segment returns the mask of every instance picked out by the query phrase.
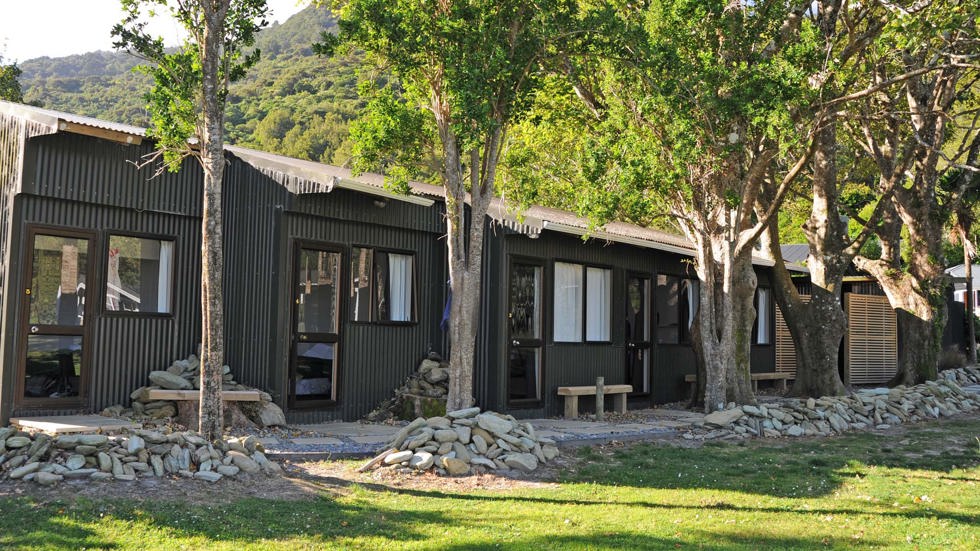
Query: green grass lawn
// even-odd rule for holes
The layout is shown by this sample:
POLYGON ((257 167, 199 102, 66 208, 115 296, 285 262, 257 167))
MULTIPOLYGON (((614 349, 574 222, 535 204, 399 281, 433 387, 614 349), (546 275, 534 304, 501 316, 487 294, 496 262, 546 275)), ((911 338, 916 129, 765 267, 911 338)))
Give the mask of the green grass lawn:
POLYGON ((36 496, 0 499, 0 549, 268 549, 272 548, 415 549, 774 549, 873 548, 980 549, 980 419, 921 424, 892 436, 860 434, 821 440, 710 444, 694 449, 642 444, 581 449, 574 467, 562 472, 560 485, 548 488, 462 493, 428 490, 401 490, 366 484, 349 487, 338 497, 326 492, 318 499, 294 501, 249 499, 205 508, 184 502, 121 502, 86 499, 51 501, 36 496))

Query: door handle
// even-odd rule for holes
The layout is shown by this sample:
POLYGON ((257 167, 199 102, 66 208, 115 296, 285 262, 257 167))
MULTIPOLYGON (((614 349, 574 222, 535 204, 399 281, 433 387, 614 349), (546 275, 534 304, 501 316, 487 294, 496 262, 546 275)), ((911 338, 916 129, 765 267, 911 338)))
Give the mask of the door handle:
POLYGON ((515 339, 511 341, 511 345, 515 347, 521 346, 520 345, 520 341, 519 341, 516 339, 515 339))

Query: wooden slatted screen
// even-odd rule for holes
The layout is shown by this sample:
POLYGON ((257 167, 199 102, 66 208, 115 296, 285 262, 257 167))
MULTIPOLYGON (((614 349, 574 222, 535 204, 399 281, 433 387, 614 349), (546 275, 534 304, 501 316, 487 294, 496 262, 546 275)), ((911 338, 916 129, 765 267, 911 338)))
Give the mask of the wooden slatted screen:
POLYGON ((896 373, 898 356, 898 343, 896 315, 885 296, 861 295, 846 292, 844 296, 846 313, 848 320, 848 331, 845 337, 845 347, 849 378, 845 383, 856 385, 885 383, 896 373))
MULTIPOLYGON (((775 309, 776 313, 775 320, 775 325, 776 335, 775 339, 776 349, 776 372, 789 374, 791 378, 795 378, 797 367, 797 363, 796 354, 792 337, 778 304, 775 309)), ((811 296, 807 295, 801 295, 801 299, 805 302, 809 302, 811 296)))

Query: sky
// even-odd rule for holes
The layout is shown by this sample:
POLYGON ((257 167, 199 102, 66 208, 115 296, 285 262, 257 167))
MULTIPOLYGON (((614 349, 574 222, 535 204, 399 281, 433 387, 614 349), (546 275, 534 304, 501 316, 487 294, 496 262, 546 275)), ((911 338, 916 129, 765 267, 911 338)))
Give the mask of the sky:
MULTIPOLYGON (((12 61, 20 62, 41 56, 58 57, 100 50, 112 50, 111 27, 123 19, 119 0, 0 0, 0 54, 6 64, 12 61)), ((270 8, 269 22, 278 21, 283 22, 308 4, 309 0, 266 0, 270 8)), ((178 25, 172 21, 154 21, 152 32, 165 38, 168 44, 177 43, 179 39, 178 25)))

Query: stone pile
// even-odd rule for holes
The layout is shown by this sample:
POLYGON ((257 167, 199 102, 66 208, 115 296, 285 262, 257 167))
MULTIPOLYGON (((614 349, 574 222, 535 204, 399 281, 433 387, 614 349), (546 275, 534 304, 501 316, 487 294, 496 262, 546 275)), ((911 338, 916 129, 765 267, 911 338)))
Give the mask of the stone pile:
POLYGON ((408 376, 403 384, 394 391, 394 395, 365 417, 369 421, 378 422, 393 418, 412 419, 421 416, 432 416, 444 414, 449 378, 448 364, 444 362, 439 354, 432 352, 419 365, 416 372, 408 376))
POLYGON ((940 380, 946 380, 955 382, 962 387, 965 387, 980 384, 980 367, 974 366, 970 366, 958 369, 953 369, 942 371, 937 375, 940 380))
POLYGON ((281 473, 281 467, 264 455, 262 446, 256 437, 234 438, 210 443, 192 431, 167 433, 147 430, 137 430, 118 436, 99 434, 75 434, 52 436, 42 433, 32 434, 19 431, 12 427, 0 428, 0 479, 33 481, 39 484, 49 486, 67 479, 133 481, 140 477, 176 476, 214 482, 223 478, 262 473, 272 476, 281 473))
POLYGON ((460 475, 483 472, 516 470, 527 473, 556 458, 560 452, 552 439, 537 436, 530 423, 520 422, 511 416, 492 412, 482 412, 476 407, 450 412, 445 416, 416 419, 397 433, 388 450, 369 462, 362 470, 377 465, 392 467, 406 472, 434 470, 439 475, 460 475))
MULTIPOLYGON (((131 409, 127 410, 120 406, 113 406, 104 410, 105 415, 162 420, 177 416, 179 408, 177 402, 164 400, 150 400, 149 391, 155 389, 178 390, 200 390, 200 360, 193 354, 184 359, 176 360, 166 370, 152 371, 148 376, 150 384, 139 388, 131 393, 131 409)), ((286 421, 283 412, 273 401, 268 393, 260 391, 260 402, 240 402, 236 404, 248 419, 259 427, 286 426, 286 421)), ((235 381, 229 366, 225 365, 223 369, 222 390, 254 390, 235 381)))
POLYGON ((731 406, 727 409, 714 412, 704 417, 704 427, 687 432, 683 437, 691 439, 734 438, 748 436, 776 437, 823 436, 842 433, 850 430, 885 429, 895 425, 949 416, 980 409, 980 396, 963 390, 960 384, 971 385, 980 384, 980 369, 966 368, 953 373, 945 370, 938 380, 909 387, 859 389, 849 396, 830 396, 803 400, 785 399, 758 405, 731 406))

